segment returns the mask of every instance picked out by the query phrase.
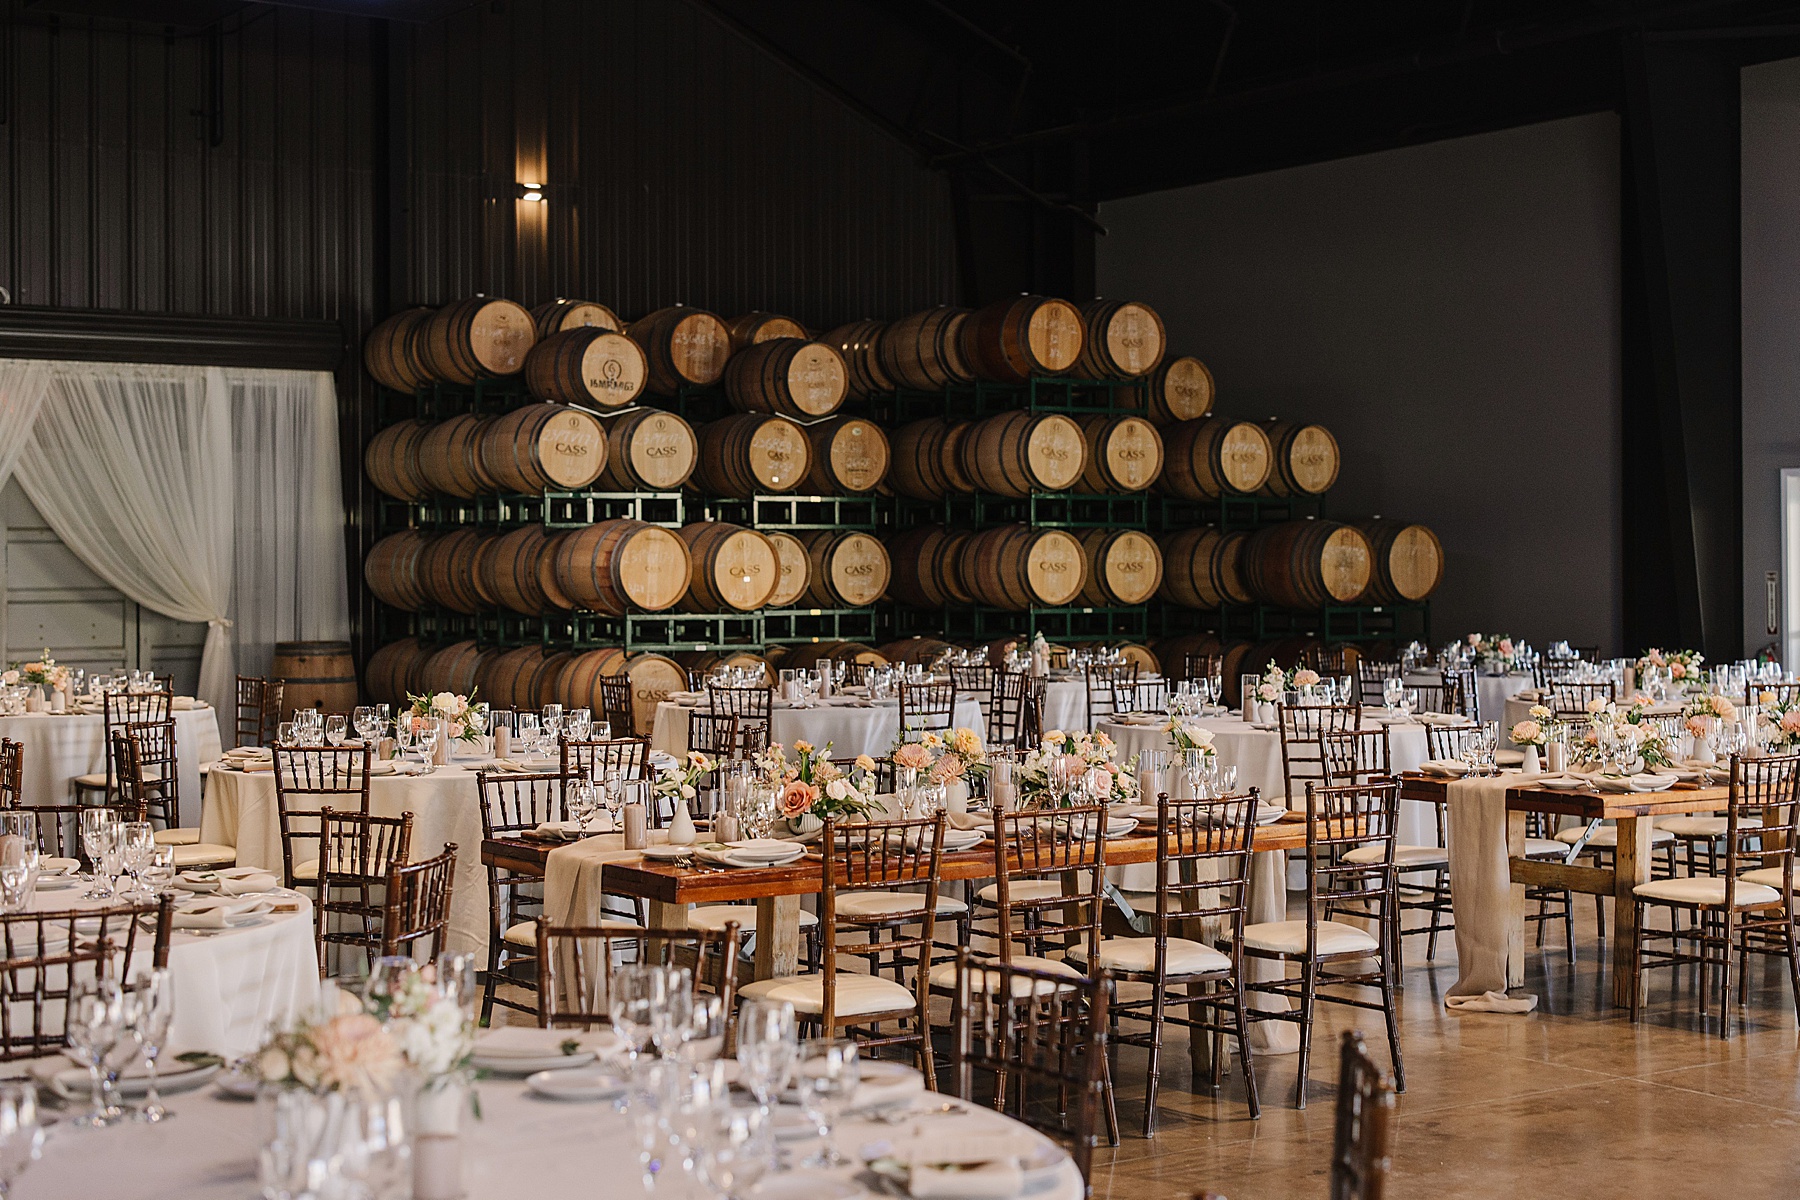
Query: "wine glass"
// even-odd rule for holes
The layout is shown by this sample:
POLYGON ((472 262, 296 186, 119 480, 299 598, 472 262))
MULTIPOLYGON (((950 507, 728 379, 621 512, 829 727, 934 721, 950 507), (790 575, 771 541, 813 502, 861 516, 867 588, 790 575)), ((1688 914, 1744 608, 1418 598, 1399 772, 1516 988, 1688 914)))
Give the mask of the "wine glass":
POLYGON ((1201 789, 1206 777, 1207 760, 1211 757, 1203 751, 1195 749, 1182 751, 1182 771, 1188 786, 1188 799, 1203 799, 1208 797, 1201 789))
POLYGON ((706 1112, 708 1120, 700 1130, 695 1165, 702 1181, 717 1194, 727 1200, 742 1200, 771 1167, 774 1156, 772 1124, 767 1108, 763 1106, 740 1108, 727 1105, 715 1105, 706 1112))
POLYGON ((564 726, 569 739, 575 741, 587 740, 591 730, 592 719, 590 708, 574 708, 567 712, 564 719, 564 726))
POLYGON ((325 741, 331 746, 336 747, 341 746, 346 739, 347 731, 347 718, 342 714, 331 714, 324 719, 323 729, 325 741))
POLYGON ((125 1031, 125 996, 117 981, 109 977, 97 976, 72 982, 67 1006, 66 1033, 72 1051, 90 1073, 91 1111, 74 1121, 77 1126, 95 1128, 113 1125, 122 1119, 123 1111, 110 1093, 105 1070, 106 1060, 118 1044, 125 1031))
POLYGON ((29 1081, 0 1082, 0 1200, 10 1197, 12 1183, 28 1165, 39 1157, 44 1138, 44 1132, 39 1121, 36 1087, 29 1081))
POLYGON ((1391 710, 1399 709, 1404 699, 1406 689, 1403 680, 1398 676, 1388 676, 1383 683, 1383 700, 1385 707, 1391 710))
POLYGON ((792 1004, 786 1001, 746 1000, 740 1005, 737 1033, 737 1056, 740 1067, 740 1084, 756 1098, 759 1105, 767 1107, 787 1085, 798 1056, 797 1022, 792 1004))
POLYGON ((629 1066, 634 1072, 641 1053, 650 1040, 655 1013, 663 1005, 669 980, 661 966, 646 964, 632 964, 620 968, 613 976, 609 993, 609 1010, 612 1026, 625 1043, 629 1066))
POLYGON ((726 1017, 720 995, 694 995, 691 1000, 689 1017, 677 1055, 684 1061, 697 1064, 719 1059, 725 1045, 726 1017))
POLYGON ((808 1166, 833 1167, 844 1165, 848 1160, 840 1153, 836 1140, 836 1131, 843 1112, 860 1081, 860 1068, 857 1043, 849 1039, 819 1037, 802 1045, 797 1078, 803 1106, 809 1118, 817 1124, 822 1142, 820 1149, 803 1164, 808 1166))
POLYGON ((299 745, 297 727, 292 721, 278 723, 276 729, 276 743, 281 746, 288 747, 299 745))
POLYGON ((562 705, 553 703, 543 705, 540 711, 540 724, 547 741, 553 744, 561 733, 563 725, 564 709, 562 705))
POLYGON ((173 1014, 173 988, 170 970, 166 967, 153 969, 138 976, 127 1003, 128 1030, 144 1056, 148 1069, 147 1090, 143 1107, 136 1113, 136 1120, 155 1124, 171 1115, 161 1103, 157 1086, 157 1060, 166 1042, 173 1014))
POLYGON ((522 752, 527 755, 535 755, 538 751, 538 743, 540 735, 540 720, 538 714, 520 711, 515 718, 515 736, 522 752))
POLYGON ((121 858, 126 871, 131 876, 132 884, 126 894, 126 898, 140 898, 147 893, 142 878, 142 871, 149 863, 155 847, 153 826, 146 820, 123 823, 121 841, 121 858))
POLYGON ((364 983, 363 996, 366 1005, 378 1013, 386 1012, 405 992, 419 968, 412 958, 401 954, 376 958, 364 983))
POLYGON ((434 722, 426 721, 414 730, 415 738, 420 753, 423 773, 429 774, 435 769, 433 760, 441 735, 440 729, 434 722))
POLYGON ((382 725, 373 706, 359 706, 354 709, 352 716, 352 726, 365 743, 372 743, 377 740, 382 729, 382 725))
POLYGON ((104 808, 83 809, 80 815, 80 834, 83 848, 93 871, 93 883, 84 895, 85 899, 113 899, 114 893, 107 869, 109 859, 117 856, 122 830, 116 811, 104 808))
POLYGON ((175 850, 174 846, 156 845, 152 850, 150 861, 144 868, 144 882, 154 896, 160 896, 171 889, 176 874, 175 861, 175 850))
POLYGON ((675 1058, 691 1032, 691 1023, 694 1000, 692 974, 686 967, 664 966, 659 968, 665 975, 662 1001, 651 1015, 650 1036, 661 1058, 675 1058))

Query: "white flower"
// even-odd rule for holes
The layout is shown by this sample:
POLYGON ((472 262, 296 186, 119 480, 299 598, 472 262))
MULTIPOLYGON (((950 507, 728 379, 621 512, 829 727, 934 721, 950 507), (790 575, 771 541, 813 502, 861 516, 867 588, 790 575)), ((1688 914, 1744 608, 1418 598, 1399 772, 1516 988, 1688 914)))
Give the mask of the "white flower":
POLYGON ((255 1072, 259 1078, 272 1082, 284 1080, 289 1076, 291 1069, 290 1061, 286 1053, 278 1047, 270 1046, 259 1054, 255 1062, 255 1072))
POLYGON ((826 793, 829 798, 838 801, 843 801, 850 798, 854 790, 846 779, 839 778, 831 781, 826 787, 826 793))
POLYGON ((697 794, 696 788, 690 784, 683 784, 680 789, 683 797, 687 799, 694 799, 697 794))

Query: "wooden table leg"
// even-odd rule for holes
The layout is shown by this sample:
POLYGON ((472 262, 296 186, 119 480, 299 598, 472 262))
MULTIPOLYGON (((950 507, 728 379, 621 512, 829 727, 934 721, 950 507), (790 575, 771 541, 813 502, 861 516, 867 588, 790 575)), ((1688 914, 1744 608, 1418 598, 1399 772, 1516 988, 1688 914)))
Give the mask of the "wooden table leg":
POLYGON ((686 930, 689 926, 688 918, 689 908, 688 904, 678 904, 657 900, 648 900, 647 905, 646 920, 651 928, 669 930, 686 930))
POLYGON ((1615 852, 1613 918, 1613 998, 1615 1007, 1630 1008, 1638 981, 1637 963, 1639 930, 1636 922, 1635 887, 1649 880, 1652 863, 1651 840, 1654 824, 1652 817, 1626 817, 1617 818, 1617 843, 1615 852))
MULTIPOLYGON (((1514 882, 1510 889, 1510 903, 1507 927, 1507 988, 1522 987, 1524 982, 1525 932, 1527 908, 1525 885, 1514 882)), ((1526 848, 1527 812, 1509 811, 1507 815, 1507 850, 1509 861, 1524 859, 1526 848)))
POLYGON ((799 923, 802 897, 797 894, 758 898, 756 902, 756 940, 754 960, 754 977, 759 980, 796 973, 798 967, 799 923))

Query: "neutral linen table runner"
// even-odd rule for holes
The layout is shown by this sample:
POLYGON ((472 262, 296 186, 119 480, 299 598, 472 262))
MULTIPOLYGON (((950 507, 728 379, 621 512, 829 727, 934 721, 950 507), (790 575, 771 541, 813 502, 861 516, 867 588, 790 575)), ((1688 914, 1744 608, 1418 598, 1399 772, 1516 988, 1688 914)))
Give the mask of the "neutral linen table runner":
MULTIPOLYGON (((606 918, 603 873, 607 863, 641 860, 643 850, 624 848, 624 833, 607 833, 551 849, 546 859, 543 914, 554 925, 596 927, 606 918)), ((571 980, 574 966, 572 956, 565 956, 559 963, 559 978, 571 980)), ((651 830, 648 835, 651 844, 667 844, 668 836, 666 830, 651 830)), ((596 978, 589 981, 589 995, 599 1002, 605 1001, 596 978)), ((573 1004, 578 997, 566 990, 560 998, 567 1004, 573 1004)))
POLYGON ((1452 780, 1447 787, 1447 836, 1459 977, 1445 998, 1446 1007, 1463 1011, 1526 1013, 1536 1008, 1537 996, 1506 996, 1511 890, 1505 791, 1529 777, 1515 771, 1496 776, 1452 780))

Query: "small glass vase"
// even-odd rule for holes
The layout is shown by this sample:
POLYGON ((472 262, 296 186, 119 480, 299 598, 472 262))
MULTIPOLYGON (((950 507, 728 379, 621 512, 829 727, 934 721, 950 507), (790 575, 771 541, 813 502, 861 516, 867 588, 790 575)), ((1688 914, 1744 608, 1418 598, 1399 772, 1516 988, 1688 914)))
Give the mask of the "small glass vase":
POLYGON ((258 1093, 259 1136, 258 1179, 262 1200, 336 1200, 354 1197, 385 1197, 406 1194, 412 1179, 412 1143, 401 1097, 391 1092, 315 1091, 298 1087, 266 1086, 258 1093))
POLYGON ((27 713, 42 713, 46 708, 44 693, 42 687, 33 685, 27 693, 25 705, 27 713))

